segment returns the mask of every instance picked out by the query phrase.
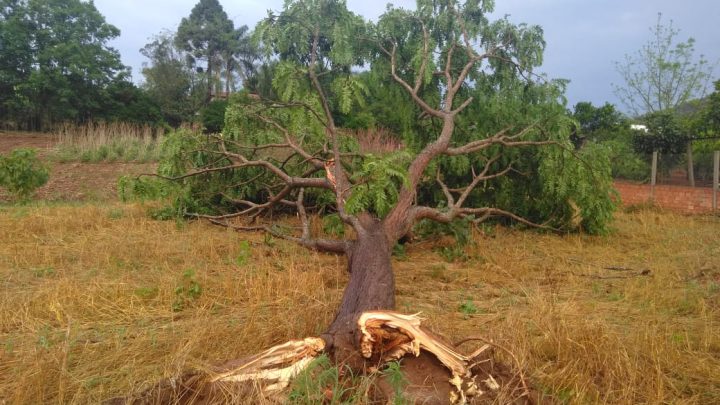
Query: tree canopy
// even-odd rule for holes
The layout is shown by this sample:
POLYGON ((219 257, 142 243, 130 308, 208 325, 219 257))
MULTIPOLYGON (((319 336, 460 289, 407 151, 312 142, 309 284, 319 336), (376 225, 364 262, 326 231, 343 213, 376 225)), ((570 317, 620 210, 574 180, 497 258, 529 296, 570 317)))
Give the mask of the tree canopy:
POLYGON ((368 215, 393 224, 389 239, 395 240, 407 232, 417 220, 427 219, 449 222, 462 217, 478 221, 496 216, 568 230, 576 219, 590 232, 602 232, 612 212, 608 164, 601 151, 594 151, 592 159, 575 155, 569 137, 573 123, 561 102, 565 83, 534 76, 533 69, 541 64, 545 44, 539 26, 515 25, 506 18, 491 22, 486 15, 492 8, 488 1, 419 1, 417 11, 391 8, 373 25, 345 8, 344 1, 289 1, 281 13, 272 13, 256 27, 255 38, 278 63, 274 66, 272 85, 277 98, 257 100, 255 96, 238 96, 228 109, 224 133, 203 146, 190 139, 182 140, 196 146, 176 146, 182 150, 204 149, 166 166, 163 176, 183 178, 185 197, 178 211, 226 218, 249 215, 258 218, 269 211, 299 206, 298 199, 322 212, 331 213, 353 227, 358 217, 368 215), (379 152, 365 151, 357 140, 337 124, 382 103, 396 110, 375 119, 374 126, 403 122, 402 149, 379 152), (365 73, 355 73, 356 66, 365 66, 365 73))
MULTIPOLYGON (((118 52, 106 43, 120 34, 117 28, 107 23, 92 2, 77 0, 1 0, 0 8, 0 118, 7 126, 30 129, 42 129, 59 121, 83 121, 99 118, 112 119, 117 105, 114 100, 124 94, 125 100, 133 104, 119 116, 132 116, 132 109, 139 111, 153 111, 152 102, 138 93, 136 88, 128 82, 129 69, 121 63, 118 52), (133 92, 128 98, 128 91, 133 92)), ((157 114, 150 114, 150 121, 158 118, 157 114)), ((122 103, 121 108, 129 106, 122 103)))
POLYGON ((200 0, 193 8, 189 17, 183 18, 179 25, 175 40, 179 47, 188 52, 193 62, 198 59, 205 60, 207 64, 206 73, 208 82, 207 95, 209 100, 214 91, 213 84, 217 82, 220 71, 221 60, 241 37, 242 31, 235 31, 233 22, 228 17, 218 0, 200 0))
POLYGON ((658 14, 657 23, 650 28, 651 39, 633 55, 626 55, 624 60, 616 63, 616 68, 625 82, 621 85, 615 85, 615 92, 632 113, 638 116, 647 113, 654 113, 674 108, 690 100, 703 96, 710 77, 711 67, 701 54, 697 60, 694 55, 695 40, 691 38, 683 42, 678 42, 677 37, 680 31, 674 28, 671 20, 666 26, 662 21, 662 14, 658 14))

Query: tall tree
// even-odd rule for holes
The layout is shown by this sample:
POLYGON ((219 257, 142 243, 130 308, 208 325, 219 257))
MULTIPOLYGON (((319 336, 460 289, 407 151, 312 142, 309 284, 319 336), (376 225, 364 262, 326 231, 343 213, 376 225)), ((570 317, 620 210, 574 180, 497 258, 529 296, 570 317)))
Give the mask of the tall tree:
POLYGON ((247 26, 244 25, 230 32, 230 39, 228 42, 228 46, 224 53, 223 57, 225 64, 225 91, 228 95, 232 91, 237 89, 235 82, 235 75, 239 76, 240 80, 244 83, 255 73, 256 63, 259 58, 259 53, 256 46, 251 40, 247 26))
MULTIPOLYGON (((344 0, 287 0, 283 12, 271 15, 256 27, 256 36, 279 61, 274 70, 273 84, 277 100, 259 100, 253 96, 239 97, 227 113, 224 134, 205 138, 180 132, 169 140, 178 153, 162 164, 161 176, 181 183, 177 212, 241 230, 262 231, 313 249, 346 255, 350 278, 333 321, 321 338, 289 343, 268 352, 299 360, 323 350, 358 371, 403 357, 403 366, 414 364, 405 375, 410 382, 406 398, 419 401, 423 394, 442 404, 451 397, 460 402, 477 392, 473 361, 418 329, 418 319, 373 311, 395 309, 395 289, 391 258, 392 247, 420 221, 479 223, 491 217, 503 217, 522 224, 552 229, 548 224, 572 223, 572 208, 579 206, 589 229, 600 230, 611 214, 609 170, 599 155, 594 163, 574 160, 569 135, 572 124, 561 101, 562 83, 529 80, 533 68, 540 65, 545 44, 539 26, 515 25, 506 20, 489 21, 492 1, 418 0, 416 12, 390 7, 375 26, 346 9, 344 0), (381 152, 364 150, 336 124, 336 111, 346 115, 363 102, 367 88, 351 67, 369 62, 371 72, 381 73, 408 98, 418 123, 404 148, 381 152), (313 234, 310 213, 323 211, 354 232, 352 239, 334 239, 313 234), (269 213, 294 210, 301 223, 297 233, 271 223, 269 213), (512 183, 512 176, 544 179, 535 183, 512 183), (419 358, 405 355, 422 349, 432 355, 419 358), (526 218, 539 213, 545 224, 538 224, 526 218), (516 213, 498 204, 509 200, 516 213), (493 180, 506 179, 502 187, 494 187, 493 180), (437 390, 422 391, 427 384, 436 384, 437 390)), ((288 364, 268 364, 262 355, 253 364, 226 372, 217 382, 244 381, 259 375, 278 376, 288 364)))
POLYGON ((190 121, 194 118, 193 115, 198 112, 204 103, 205 94, 204 79, 189 65, 185 52, 176 47, 174 34, 166 31, 156 35, 152 41, 144 46, 139 52, 150 61, 143 65, 142 73, 145 79, 143 87, 151 98, 160 106, 164 119, 172 126, 176 127, 183 122, 190 121))
POLYGON ((221 61, 231 47, 235 31, 233 22, 229 19, 218 0, 200 0, 193 8, 189 17, 182 19, 175 38, 177 45, 182 49, 190 53, 193 60, 203 59, 207 62, 206 75, 208 81, 207 88, 207 101, 211 99, 219 80, 218 80, 221 69, 221 61))
POLYGON ((663 25, 662 16, 659 12, 656 25, 650 28, 651 38, 639 51, 632 55, 626 55, 622 62, 616 62, 616 68, 625 83, 621 85, 614 85, 615 93, 633 114, 638 115, 672 109, 692 99, 701 97, 704 93, 710 78, 711 68, 703 56, 695 59, 695 40, 691 38, 679 43, 677 37, 680 31, 673 27, 672 20, 668 25, 663 25))
POLYGON ((12 118, 22 122, 22 126, 38 129, 60 120, 86 120, 102 113, 104 89, 114 81, 126 79, 129 69, 121 63, 118 52, 107 45, 108 41, 118 36, 119 30, 105 21, 92 2, 76 0, 5 0, 0 8, 0 19, 2 43, 9 51, 1 54, 11 62, 0 66, 1 75, 9 77, 12 88, 4 103, 15 108, 19 114, 12 118))

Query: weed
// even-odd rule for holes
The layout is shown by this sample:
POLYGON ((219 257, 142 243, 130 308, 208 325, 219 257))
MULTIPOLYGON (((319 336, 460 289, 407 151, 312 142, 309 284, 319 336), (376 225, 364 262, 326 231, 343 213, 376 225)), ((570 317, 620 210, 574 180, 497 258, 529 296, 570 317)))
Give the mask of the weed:
POLYGON ((46 325, 42 327, 40 331, 38 332, 37 345, 38 346, 44 349, 49 349, 52 345, 51 335, 51 331, 50 327, 46 325))
POLYGON ((0 155, 0 187, 5 188, 18 202, 27 202, 35 191, 38 188, 47 183, 49 176, 49 169, 38 159, 35 149, 19 148, 10 152, 9 156, 4 156, 0 155))
POLYGON ((393 246, 392 255, 392 256, 396 258, 398 261, 407 261, 408 257, 407 252, 404 244, 397 243, 393 246))
POLYGON ((399 361, 394 361, 387 364, 385 368, 382 372, 382 375, 393 389, 392 405, 404 405, 412 403, 404 398, 403 394, 408 383, 402 371, 401 366, 399 361))
POLYGON ((462 246, 458 245, 448 246, 450 247, 445 246, 437 248, 437 251, 442 258, 448 263, 461 262, 465 262, 469 260, 469 257, 462 246))
POLYGON ((55 270, 51 267, 43 267, 39 268, 36 268, 32 270, 34 276, 38 278, 42 278, 49 277, 55 275, 55 270))
POLYGON ((159 291, 159 289, 156 285, 152 287, 142 287, 135 289, 134 294, 139 297, 143 299, 150 299, 154 298, 158 295, 159 291))
POLYGON ((121 208, 113 208, 109 210, 108 214, 108 218, 112 220, 117 220, 123 218, 125 213, 123 209, 121 208))
POLYGON ((323 354, 311 362, 296 378, 292 385, 288 398, 290 403, 295 404, 308 404, 328 403, 335 404, 340 403, 345 393, 345 388, 341 385, 340 378, 340 372, 337 366, 333 366, 327 356, 323 354))
POLYGON ((471 315, 478 313, 478 309, 474 302, 469 299, 467 299, 462 302, 461 303, 458 308, 459 311, 466 319, 471 315))
POLYGON ((172 308, 174 312, 180 312, 202 295, 202 288, 199 283, 195 279, 195 273, 193 269, 188 269, 183 274, 182 284, 176 287, 174 291, 175 295, 175 299, 172 304, 172 308))
POLYGON ((235 264, 241 267, 246 265, 251 256, 251 251, 249 242, 246 240, 242 240, 239 244, 238 254, 235 259, 235 264))

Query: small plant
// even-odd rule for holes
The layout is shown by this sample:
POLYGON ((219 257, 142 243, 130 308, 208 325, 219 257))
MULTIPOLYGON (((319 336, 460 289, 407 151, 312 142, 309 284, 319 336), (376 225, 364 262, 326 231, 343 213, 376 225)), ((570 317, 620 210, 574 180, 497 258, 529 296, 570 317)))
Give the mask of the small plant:
POLYGON ((251 256, 251 250, 249 242, 246 240, 242 240, 239 244, 239 249, 238 254, 235 259, 235 264, 238 266, 243 266, 247 264, 248 260, 251 256))
POLYGON ((290 404, 340 403, 344 394, 344 390, 340 383, 340 371, 338 367, 331 365, 331 362, 327 355, 321 355, 310 363, 295 379, 288 398, 290 404))
POLYGON ((173 312, 180 312, 202 295, 202 288, 199 283, 195 279, 195 273, 193 269, 188 269, 183 274, 182 284, 175 288, 175 299, 172 305, 173 312))
POLYGON ((400 261, 404 261, 408 260, 407 253, 405 246, 405 245, 398 243, 397 243, 393 246, 392 255, 394 257, 400 261))
POLYGON ((7 156, 0 155, 0 187, 7 189, 17 201, 26 202, 32 195, 36 189, 47 183, 49 176, 49 171, 47 167, 40 162, 34 149, 22 148, 14 150, 7 156))
POLYGON ((455 245, 447 247, 441 247, 436 250, 444 260, 449 263, 459 262, 463 262, 468 261, 469 257, 466 253, 463 247, 459 245, 455 245))
POLYGON ((137 288, 134 292, 135 295, 143 299, 150 299, 154 298, 158 295, 159 291, 159 289, 156 285, 152 287, 143 287, 137 288))
POLYGON ((323 217, 322 221, 324 233, 330 236, 339 237, 344 236, 345 232, 345 225, 344 223, 338 214, 330 214, 323 217))
POLYGON ((387 366, 382 373, 383 376, 392 388, 394 393, 391 404, 396 405, 403 405, 411 403, 404 398, 403 394, 408 383, 401 369, 400 361, 395 361, 387 364, 387 366))
POLYGON ((477 307, 472 300, 468 299, 467 299, 461 303, 458 308, 458 309, 466 318, 470 316, 479 312, 477 307))
POLYGON ((51 276, 55 275, 55 270, 51 267, 42 267, 44 268, 39 268, 33 269, 33 275, 38 278, 53 277, 51 276))

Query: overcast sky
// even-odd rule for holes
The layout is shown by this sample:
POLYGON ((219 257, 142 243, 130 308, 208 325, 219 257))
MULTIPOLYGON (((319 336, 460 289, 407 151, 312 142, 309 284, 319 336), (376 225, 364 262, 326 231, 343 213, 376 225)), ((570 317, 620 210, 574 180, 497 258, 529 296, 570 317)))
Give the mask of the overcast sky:
MULTIPOLYGON (((567 95, 569 107, 580 101, 590 101, 597 105, 607 102, 620 104, 612 90, 612 84, 622 82, 614 68, 614 62, 639 49, 650 37, 649 29, 656 21, 658 12, 662 12, 664 21, 673 20, 675 27, 681 30, 679 37, 682 41, 692 36, 696 41, 696 55, 703 54, 715 66, 713 78, 720 78, 720 27, 718 20, 720 13, 720 0, 496 0, 495 15, 499 17, 507 14, 514 23, 538 24, 544 28, 547 45, 544 64, 540 70, 552 78, 570 79, 567 95)), ((138 52, 152 36, 166 29, 175 30, 182 18, 188 16, 198 0, 95 0, 95 4, 108 22, 121 29, 121 36, 110 43, 120 52, 124 63, 132 67, 134 81, 142 81, 141 66, 147 60, 138 52)), ((257 22, 266 15, 268 9, 278 10, 282 8, 283 0, 219 0, 235 26, 247 25, 252 29, 257 22)), ((348 8, 368 19, 375 19, 386 9, 387 0, 347 0, 348 8)), ((414 8, 415 0, 395 0, 393 5, 414 8)))

